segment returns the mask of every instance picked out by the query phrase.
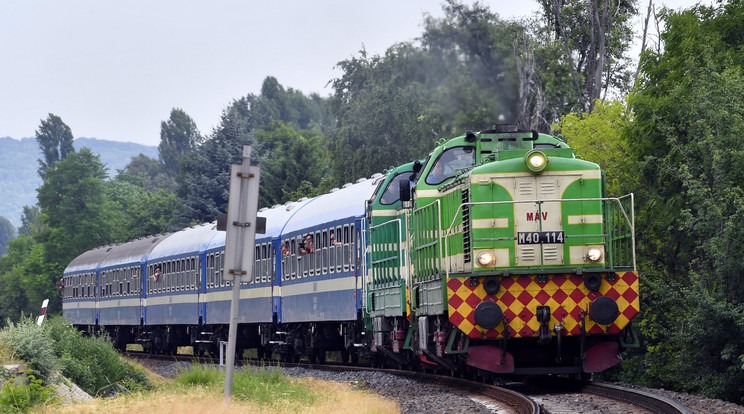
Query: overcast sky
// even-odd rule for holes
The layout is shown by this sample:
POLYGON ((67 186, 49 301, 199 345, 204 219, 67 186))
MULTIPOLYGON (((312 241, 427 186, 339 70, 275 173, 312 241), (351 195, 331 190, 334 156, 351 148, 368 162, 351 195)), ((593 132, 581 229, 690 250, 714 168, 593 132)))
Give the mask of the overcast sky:
MULTIPOLYGON (((160 122, 167 119, 172 108, 180 107, 193 118, 203 134, 209 134, 218 123, 221 111, 234 100, 250 93, 258 94, 265 76, 275 76, 283 87, 330 95, 329 81, 341 73, 333 67, 340 61, 356 55, 363 46, 370 54, 381 54, 394 43, 411 40, 422 34, 423 14, 442 17, 442 1, 432 0, 278 0, 270 1, 237 0, 229 1, 162 0, 110 1, 78 0, 3 0, 0 4, 0 137, 33 137, 41 121, 50 113, 58 115, 72 130, 74 136, 133 142, 154 146, 159 143, 160 122)), ((483 2, 503 18, 526 17, 539 8, 535 0, 491 0, 483 2)), ((670 7, 689 7, 697 2, 690 0, 666 0, 670 7)), ((640 0, 644 12, 648 0, 640 0)))

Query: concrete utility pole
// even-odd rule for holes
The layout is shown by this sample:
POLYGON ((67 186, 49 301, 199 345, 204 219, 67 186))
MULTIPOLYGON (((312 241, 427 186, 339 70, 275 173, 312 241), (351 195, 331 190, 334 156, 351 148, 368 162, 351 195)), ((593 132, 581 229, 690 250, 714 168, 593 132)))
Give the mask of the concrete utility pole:
POLYGON ((260 177, 260 168, 256 166, 250 166, 250 154, 252 149, 248 146, 243 146, 242 165, 232 164, 226 227, 225 253, 223 269, 223 280, 232 282, 232 295, 227 353, 225 387, 225 400, 229 402, 231 396, 234 370, 241 281, 250 283, 253 279, 252 270, 254 257, 255 237, 258 225, 257 214, 257 208, 260 177))

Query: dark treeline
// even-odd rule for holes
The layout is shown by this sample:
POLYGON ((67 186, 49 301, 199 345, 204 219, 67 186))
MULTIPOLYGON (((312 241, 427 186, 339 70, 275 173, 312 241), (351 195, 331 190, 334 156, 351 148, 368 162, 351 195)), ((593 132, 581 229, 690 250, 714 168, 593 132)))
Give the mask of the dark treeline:
POLYGON ((662 36, 647 41, 637 68, 628 53, 633 33, 629 22, 639 14, 635 0, 567 0, 540 0, 540 14, 521 21, 504 20, 481 4, 466 5, 450 0, 441 19, 426 17, 420 38, 391 46, 383 55, 370 56, 364 50, 338 64, 343 74, 331 80, 332 96, 307 95, 267 76, 258 95, 248 94, 227 105, 215 130, 203 135, 188 114, 176 107, 162 124, 158 160, 141 155, 108 180, 102 162, 87 149, 72 150, 72 130, 53 114, 42 120, 36 134, 42 156, 39 162, 43 184, 38 190, 38 206, 26 206, 19 230, 0 223, 0 241, 6 253, 0 260, 0 320, 18 320, 22 312, 36 314, 43 299, 51 298, 50 313, 62 308, 55 284, 70 259, 93 247, 176 230, 195 223, 211 221, 228 206, 229 164, 239 162, 244 144, 253 146, 252 161, 262 166, 261 207, 326 192, 331 188, 412 160, 425 158, 437 140, 506 121, 543 132, 560 133, 580 155, 603 165, 613 194, 635 192, 642 314, 635 322, 642 348, 626 353, 626 362, 603 377, 744 402, 744 235, 744 141, 738 137, 744 128, 744 3, 734 1, 677 12, 649 8, 649 16, 662 36))

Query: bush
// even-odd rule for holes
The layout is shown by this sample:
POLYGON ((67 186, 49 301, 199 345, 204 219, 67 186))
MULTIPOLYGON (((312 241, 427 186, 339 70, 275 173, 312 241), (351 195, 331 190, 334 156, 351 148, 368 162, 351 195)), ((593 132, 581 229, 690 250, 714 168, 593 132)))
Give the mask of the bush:
POLYGON ((52 318, 48 322, 50 337, 53 341, 55 352, 61 362, 61 373, 68 378, 89 394, 97 396, 124 391, 131 391, 137 389, 150 389, 151 385, 144 371, 131 365, 121 358, 110 342, 102 336, 90 337, 83 337, 82 333, 61 318, 52 318))
POLYGON ((8 319, 7 326, 0 331, 0 341, 10 348, 15 356, 28 363, 30 369, 39 379, 48 382, 53 374, 58 371, 60 364, 53 347, 53 341, 46 326, 38 326, 31 316, 28 318, 22 317, 20 321, 16 324, 8 319))
POLYGON ((35 378, 32 374, 28 374, 28 383, 20 383, 16 381, 10 381, 4 384, 0 393, 0 412, 5 413, 24 413, 29 411, 31 407, 42 404, 50 404, 56 402, 57 398, 53 388, 43 386, 41 380, 35 378))

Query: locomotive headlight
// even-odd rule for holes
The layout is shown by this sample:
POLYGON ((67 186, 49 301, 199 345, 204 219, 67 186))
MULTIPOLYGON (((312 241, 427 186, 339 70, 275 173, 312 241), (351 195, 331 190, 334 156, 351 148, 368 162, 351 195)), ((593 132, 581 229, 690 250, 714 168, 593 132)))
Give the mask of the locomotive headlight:
POLYGON ((541 151, 537 150, 531 150, 525 157, 525 164, 528 169, 533 173, 537 174, 541 172, 546 168, 548 163, 548 159, 546 155, 541 151))
POLYGON ((494 262, 494 255, 487 251, 481 251, 477 256, 477 261, 480 266, 484 267, 491 266, 494 262))
POLYGON ((587 250, 586 256, 586 260, 590 262, 595 263, 599 262, 602 258, 603 254, 602 250, 598 247, 592 247, 587 250))

